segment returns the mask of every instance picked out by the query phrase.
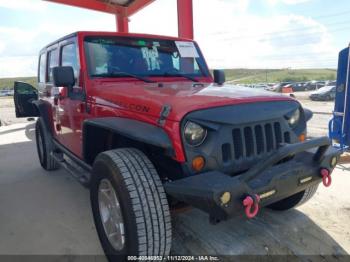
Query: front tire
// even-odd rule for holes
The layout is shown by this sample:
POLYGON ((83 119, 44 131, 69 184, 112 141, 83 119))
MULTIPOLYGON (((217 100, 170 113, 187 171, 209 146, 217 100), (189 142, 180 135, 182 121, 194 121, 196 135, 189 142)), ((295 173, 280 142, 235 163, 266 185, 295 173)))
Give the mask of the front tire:
POLYGON ((54 145, 53 145, 51 136, 45 128, 46 128, 42 118, 38 118, 37 123, 36 121, 35 135, 36 139, 37 151, 39 159, 41 165, 45 170, 50 171, 56 170, 59 168, 58 164, 55 160, 51 155, 54 150, 54 145))
POLYGON ((268 206, 268 208, 273 210, 282 211, 288 210, 302 205, 311 199, 315 194, 318 188, 318 185, 315 185, 308 188, 304 191, 298 193, 289 197, 272 204, 268 206))
POLYGON ((118 149, 101 153, 94 162, 92 180, 90 191, 91 204, 96 228, 103 248, 107 256, 110 261, 126 261, 126 256, 166 256, 170 254, 171 240, 171 227, 170 214, 167 199, 160 179, 153 165, 145 155, 140 151, 135 149, 118 149))

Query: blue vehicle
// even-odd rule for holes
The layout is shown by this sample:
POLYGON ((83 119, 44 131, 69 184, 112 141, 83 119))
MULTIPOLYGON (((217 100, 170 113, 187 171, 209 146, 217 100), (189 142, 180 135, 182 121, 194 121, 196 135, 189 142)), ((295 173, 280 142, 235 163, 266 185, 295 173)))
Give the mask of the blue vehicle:
POLYGON ((337 79, 335 99, 335 106, 333 114, 333 118, 329 124, 329 136, 333 141, 335 146, 343 151, 347 150, 350 145, 350 117, 349 113, 350 109, 350 99, 349 95, 350 89, 349 90, 350 78, 350 56, 349 47, 340 52, 339 57, 337 79))

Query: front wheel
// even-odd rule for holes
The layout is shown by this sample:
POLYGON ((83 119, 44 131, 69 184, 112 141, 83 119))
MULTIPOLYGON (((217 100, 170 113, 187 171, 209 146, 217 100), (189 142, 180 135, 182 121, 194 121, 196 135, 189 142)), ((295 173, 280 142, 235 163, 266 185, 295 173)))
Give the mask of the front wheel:
POLYGON ((304 191, 298 193, 287 198, 281 200, 268 206, 267 207, 273 210, 282 211, 283 211, 297 207, 305 203, 311 199, 315 194, 318 188, 318 185, 315 185, 308 188, 304 191))
POLYGON ((93 167, 93 172, 90 193, 92 209, 96 228, 103 248, 107 256, 110 261, 126 261, 126 256, 166 256, 170 254, 171 240, 171 227, 170 214, 167 199, 160 179, 153 165, 145 155, 140 151, 135 149, 118 149, 102 153, 96 158, 93 167))

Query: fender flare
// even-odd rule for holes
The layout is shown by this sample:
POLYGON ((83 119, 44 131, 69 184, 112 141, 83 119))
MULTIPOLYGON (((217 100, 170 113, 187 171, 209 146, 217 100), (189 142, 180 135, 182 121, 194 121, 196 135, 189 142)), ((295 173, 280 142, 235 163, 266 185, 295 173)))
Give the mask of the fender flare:
POLYGON ((117 117, 107 117, 103 118, 90 119, 85 120, 83 124, 83 154, 85 161, 87 154, 87 144, 91 135, 91 130, 89 133, 89 127, 95 127, 104 129, 120 135, 132 140, 154 146, 160 148, 165 149, 168 155, 174 156, 174 152, 172 144, 170 139, 166 132, 161 128, 157 126, 136 120, 129 119, 117 117))
POLYGON ((53 129, 52 122, 49 116, 49 111, 50 109, 48 105, 44 101, 40 100, 35 100, 31 102, 37 109, 39 113, 39 116, 44 120, 43 122, 47 132, 51 135, 53 134, 53 129))
POLYGON ((307 122, 311 120, 313 116, 313 112, 310 110, 306 108, 304 108, 305 121, 307 122))

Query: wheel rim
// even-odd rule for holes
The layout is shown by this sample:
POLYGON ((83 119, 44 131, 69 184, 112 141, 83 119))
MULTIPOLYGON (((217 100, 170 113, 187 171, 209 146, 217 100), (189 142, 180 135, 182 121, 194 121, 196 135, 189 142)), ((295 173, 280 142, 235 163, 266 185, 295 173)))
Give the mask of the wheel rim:
POLYGON ((38 144, 38 150, 40 161, 42 162, 44 157, 43 154, 44 154, 44 150, 43 141, 41 135, 40 129, 38 129, 38 138, 37 136, 38 144))
POLYGON ((125 236, 124 223, 121 210, 120 204, 115 191, 111 183, 108 179, 102 179, 99 185, 98 194, 98 199, 100 218, 104 228, 105 233, 110 243, 116 251, 120 251, 124 248, 125 242, 125 236))

